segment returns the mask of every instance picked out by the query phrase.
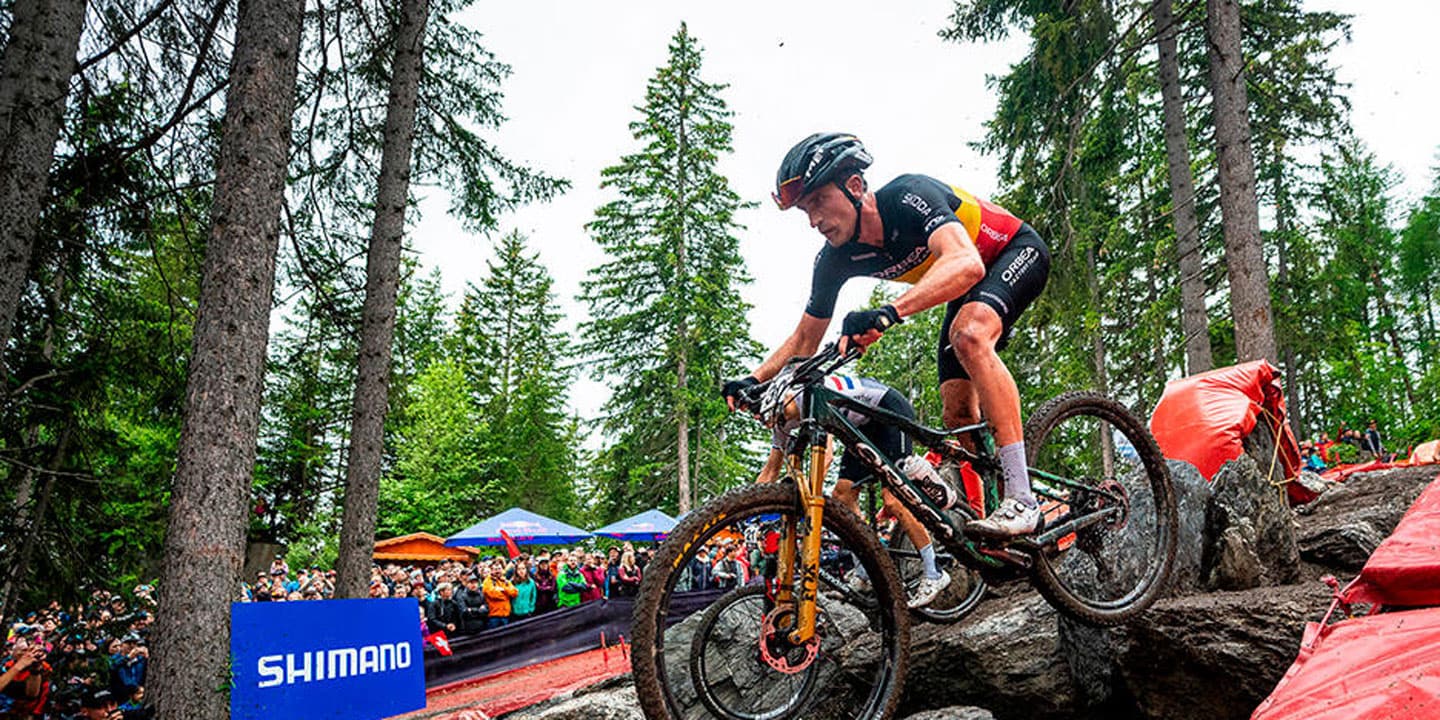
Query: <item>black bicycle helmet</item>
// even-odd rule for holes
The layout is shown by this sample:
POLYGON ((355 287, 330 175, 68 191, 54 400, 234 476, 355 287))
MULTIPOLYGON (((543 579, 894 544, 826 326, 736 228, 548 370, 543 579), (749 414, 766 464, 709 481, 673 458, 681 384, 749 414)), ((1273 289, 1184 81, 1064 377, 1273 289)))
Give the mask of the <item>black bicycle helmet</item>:
POLYGON ((806 138, 794 146, 784 157, 777 173, 776 188, 772 196, 781 210, 792 208, 799 198, 828 182, 835 182, 858 209, 859 203, 843 185, 851 174, 860 173, 874 161, 863 145, 855 136, 841 133, 817 133, 806 138))

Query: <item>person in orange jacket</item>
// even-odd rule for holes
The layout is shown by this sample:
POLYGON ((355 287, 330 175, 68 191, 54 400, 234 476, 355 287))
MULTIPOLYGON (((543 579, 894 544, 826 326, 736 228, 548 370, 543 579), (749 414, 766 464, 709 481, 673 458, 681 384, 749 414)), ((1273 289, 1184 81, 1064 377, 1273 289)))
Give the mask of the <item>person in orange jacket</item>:
POLYGON ((512 611, 511 602, 518 594, 517 588, 506 578, 503 566, 497 559, 491 563, 489 573, 483 584, 483 593, 488 606, 487 630, 508 625, 512 611))

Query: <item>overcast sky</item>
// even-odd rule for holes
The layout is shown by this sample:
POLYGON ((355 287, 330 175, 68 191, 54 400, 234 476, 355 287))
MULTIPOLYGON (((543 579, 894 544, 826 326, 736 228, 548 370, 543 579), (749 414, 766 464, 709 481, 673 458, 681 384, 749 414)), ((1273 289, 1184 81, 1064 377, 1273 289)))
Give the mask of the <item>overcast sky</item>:
MULTIPOLYGON (((523 2, 477 3, 463 21, 485 33, 485 46, 514 71, 503 87, 508 120, 494 138, 506 156, 571 181, 573 188, 560 199, 521 210, 502 219, 501 232, 520 229, 552 273, 568 331, 584 318, 585 308, 573 299, 586 272, 603 259, 582 228, 597 208, 614 197, 598 189, 600 171, 639 147, 628 130, 649 80, 668 57, 667 44, 683 21, 703 49, 702 78, 731 86, 721 94, 734 114, 734 153, 719 165, 741 197, 759 204, 739 215, 741 250, 755 281, 746 291, 754 335, 768 350, 785 338, 799 318, 808 292, 810 264, 822 241, 798 211, 778 212, 769 198, 779 157, 798 139, 818 130, 857 133, 877 159, 868 177, 877 184, 905 171, 931 174, 986 197, 1002 186, 995 161, 970 149, 996 108, 985 81, 1024 55, 1023 39, 985 45, 942 42, 935 33, 946 24, 953 3, 943 0, 885 3, 839 0, 823 3, 663 0, 527 0, 523 2)), ((1440 86, 1433 35, 1440 22, 1436 4, 1414 0, 1357 3, 1332 0, 1310 6, 1353 13, 1353 38, 1331 56, 1350 92, 1354 130, 1379 157, 1405 175, 1397 194, 1407 204, 1428 188, 1440 138, 1435 88, 1440 86)), ((457 298, 466 283, 482 278, 492 240, 467 233, 445 214, 448 197, 431 190, 410 243, 426 268, 441 268, 444 288, 457 298)), ((573 410, 591 418, 607 391, 582 375, 571 398, 573 410)), ((858 280, 848 283, 837 307, 837 318, 864 303, 874 283, 858 280)))

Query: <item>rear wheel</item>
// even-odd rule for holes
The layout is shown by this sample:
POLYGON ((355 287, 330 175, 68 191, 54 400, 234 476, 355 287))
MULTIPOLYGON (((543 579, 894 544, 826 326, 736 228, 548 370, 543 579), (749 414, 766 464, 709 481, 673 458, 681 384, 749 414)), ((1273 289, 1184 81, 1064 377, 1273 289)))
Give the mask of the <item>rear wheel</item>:
POLYGON ((894 566, 871 530, 850 511, 834 503, 825 506, 822 563, 829 562, 821 577, 832 578, 854 571, 836 564, 837 557, 863 565, 875 591, 858 603, 851 594, 820 586, 816 639, 801 645, 790 643, 785 629, 794 617, 765 599, 763 583, 725 592, 677 593, 677 584, 703 546, 741 540, 751 524, 800 521, 799 494, 792 482, 738 487, 689 514, 670 534, 649 563, 641 586, 633 620, 632 667, 641 708, 649 720, 720 718, 747 720, 791 718, 844 718, 856 720, 889 720, 899 703, 908 654, 908 619, 904 611, 904 592, 894 566))
POLYGON ((1034 487, 1045 511, 1047 529, 1070 522, 1102 519, 1054 538, 1038 552, 1033 572, 1036 587, 1053 606, 1084 623, 1105 626, 1126 622, 1151 605, 1164 589, 1174 559, 1178 517, 1168 468, 1149 430, 1121 404, 1096 392, 1073 392, 1056 397, 1037 410, 1026 424, 1025 443, 1034 487), (1034 470, 1060 477, 1063 481, 1036 476, 1034 470))

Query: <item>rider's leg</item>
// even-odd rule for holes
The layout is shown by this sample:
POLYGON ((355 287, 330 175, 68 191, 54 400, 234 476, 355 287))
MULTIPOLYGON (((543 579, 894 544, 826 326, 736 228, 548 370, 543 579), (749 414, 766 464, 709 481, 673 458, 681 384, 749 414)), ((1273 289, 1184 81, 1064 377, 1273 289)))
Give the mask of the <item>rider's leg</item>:
POLYGON ((889 490, 885 489, 881 494, 886 512, 896 519, 899 526, 906 534, 915 548, 920 553, 926 577, 938 578, 941 574, 936 565, 933 543, 927 530, 889 490))
POLYGON ((864 518, 859 505, 859 489, 854 482, 848 479, 841 478, 837 482, 831 494, 831 500, 839 502, 848 508, 858 516, 864 518))
POLYGON ((979 404, 986 417, 994 426, 1005 482, 1005 495, 1031 507, 1037 504, 1031 488, 1026 467, 1024 442, 1018 388, 1012 376, 996 352, 996 345, 1005 331, 1002 319, 996 310, 984 302, 968 302, 961 307, 955 320, 950 326, 950 341, 960 362, 972 380, 979 400, 979 404))
MULTIPOLYGON (((940 391, 942 402, 942 421, 947 428, 955 428, 980 422, 980 409, 979 400, 973 384, 968 378, 953 378, 941 382, 940 391)), ((967 434, 956 439, 968 450, 976 452, 972 437, 967 434)))

